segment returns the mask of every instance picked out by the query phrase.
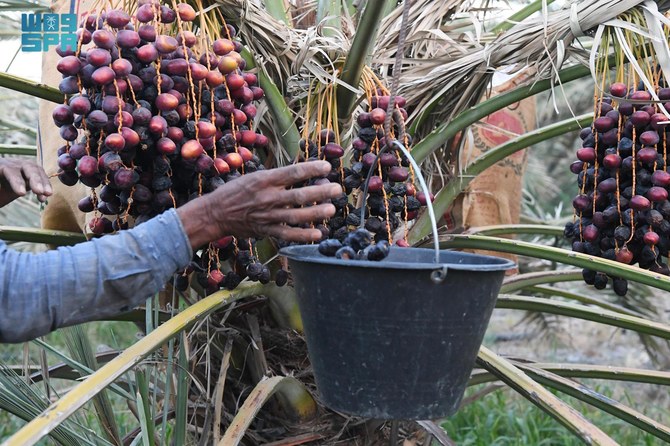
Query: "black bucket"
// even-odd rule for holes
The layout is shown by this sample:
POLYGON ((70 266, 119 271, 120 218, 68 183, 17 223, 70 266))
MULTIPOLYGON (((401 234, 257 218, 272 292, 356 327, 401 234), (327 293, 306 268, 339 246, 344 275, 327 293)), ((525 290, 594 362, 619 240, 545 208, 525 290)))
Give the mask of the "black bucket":
POLYGON ((455 414, 462 397, 490 318, 506 270, 513 268, 515 263, 502 258, 449 251, 439 251, 439 263, 435 264, 436 251, 428 249, 392 247, 389 256, 381 262, 345 260, 320 255, 317 245, 284 247, 279 253, 288 257, 294 280, 310 358, 319 392, 324 403, 332 409, 357 416, 381 419, 434 419, 455 414), (435 272, 447 275, 435 281, 435 272))

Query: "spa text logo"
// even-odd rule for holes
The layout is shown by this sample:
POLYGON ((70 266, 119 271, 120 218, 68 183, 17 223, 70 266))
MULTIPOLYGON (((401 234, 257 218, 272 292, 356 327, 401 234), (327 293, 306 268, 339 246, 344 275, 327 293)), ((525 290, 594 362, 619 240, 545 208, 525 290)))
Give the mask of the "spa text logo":
POLYGON ((21 50, 27 52, 46 52, 52 47, 60 44, 61 48, 65 49, 69 46, 72 50, 76 49, 77 43, 76 28, 77 18, 76 14, 65 14, 43 13, 29 14, 23 13, 21 17, 22 45, 21 50))

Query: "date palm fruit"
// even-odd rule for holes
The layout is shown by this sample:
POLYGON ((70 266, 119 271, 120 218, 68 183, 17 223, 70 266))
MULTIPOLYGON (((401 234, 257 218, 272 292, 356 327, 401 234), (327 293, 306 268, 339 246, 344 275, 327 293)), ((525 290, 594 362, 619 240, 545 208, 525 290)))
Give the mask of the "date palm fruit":
MULTIPOLYGON (((79 182, 89 187, 103 186, 99 194, 93 193, 80 201, 79 210, 94 213, 89 229, 96 235, 127 228, 126 218, 132 217, 141 222, 171 207, 180 205, 246 173, 264 168, 254 150, 268 146, 268 139, 254 130, 252 125, 257 111, 253 103, 265 95, 255 75, 244 71, 244 62, 240 55, 241 44, 235 40, 236 30, 227 26, 221 39, 201 39, 198 35, 202 30, 163 26, 175 22, 187 23, 196 20, 197 11, 189 4, 178 4, 174 10, 168 6, 141 2, 133 18, 123 9, 112 9, 99 17, 89 16, 81 24, 77 34, 83 44, 92 43, 86 50, 61 51, 57 69, 64 77, 58 88, 63 94, 72 95, 65 104, 55 107, 52 117, 66 142, 58 152, 58 177, 64 184, 72 186, 79 182)), ((206 275, 210 289, 235 288, 242 278, 239 271, 223 274, 217 269, 210 269, 206 275)), ((254 279, 266 282, 271 279, 269 269, 263 265, 254 279)), ((244 253, 256 243, 252 239, 245 241, 239 252, 244 253)), ((237 244, 229 242, 226 246, 209 247, 214 250, 229 250, 237 244)), ((285 284, 288 279, 284 272, 275 278, 278 284, 285 284)))
MULTIPOLYGON (((571 240, 574 251, 610 259, 626 264, 636 264, 640 267, 664 274, 669 272, 661 258, 667 256, 670 247, 670 204, 668 197, 670 174, 667 170, 667 157, 665 123, 668 119, 664 112, 670 98, 667 89, 660 88, 657 93, 662 96, 661 103, 653 102, 649 91, 630 89, 625 83, 617 82, 608 87, 611 98, 601 98, 593 125, 581 131, 582 146, 576 153, 578 160, 570 164, 570 170, 577 175, 580 193, 573 201, 575 220, 565 226, 565 235, 571 240)), ((601 290, 611 281, 613 289, 618 295, 625 295, 628 289, 627 280, 585 270, 583 280, 601 290)))

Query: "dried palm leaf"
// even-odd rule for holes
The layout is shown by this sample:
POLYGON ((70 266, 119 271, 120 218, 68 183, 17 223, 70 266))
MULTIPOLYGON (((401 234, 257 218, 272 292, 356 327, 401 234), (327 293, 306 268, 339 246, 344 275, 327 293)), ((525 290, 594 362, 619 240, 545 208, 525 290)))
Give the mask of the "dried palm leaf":
MULTIPOLYGON (((400 94, 406 97, 408 104, 414 111, 409 120, 415 119, 427 110, 435 110, 431 118, 419 129, 420 134, 430 131, 436 122, 443 122, 478 102, 496 70, 511 66, 513 70, 530 69, 536 71, 536 78, 554 78, 558 70, 569 60, 586 63, 588 59, 587 53, 579 46, 574 44, 576 38, 606 22, 610 22, 623 13, 644 2, 640 0, 630 0, 613 3, 606 0, 591 0, 580 2, 554 12, 546 13, 536 18, 527 19, 492 40, 492 36, 486 35, 473 38, 472 33, 445 32, 442 23, 455 14, 444 5, 442 12, 444 17, 431 17, 431 22, 421 15, 427 11, 425 0, 413 2, 412 11, 415 22, 412 27, 417 30, 409 37, 405 55, 406 59, 400 75, 400 94)), ((374 62, 381 64, 380 71, 389 68, 396 50, 394 37, 386 37, 378 43, 374 62)), ((397 10, 382 25, 381 36, 391 36, 396 34, 397 10)), ((668 9, 667 1, 657 3, 660 10, 668 9)), ((460 2, 447 2, 453 9, 460 2)))
MULTIPOLYGON (((649 2, 634 0, 612 3, 604 0, 590 0, 572 3, 554 12, 544 11, 539 17, 526 19, 496 37, 479 33, 476 21, 470 26, 476 33, 464 32, 453 2, 444 4, 442 12, 446 17, 431 16, 432 23, 422 16, 428 9, 422 0, 416 0, 412 5, 413 28, 421 30, 410 34, 400 74, 399 93, 407 99, 408 109, 412 110, 409 120, 415 136, 423 137, 445 126, 456 116, 478 103, 491 86, 493 73, 504 70, 508 75, 522 72, 530 77, 529 84, 541 79, 550 79, 559 85, 558 72, 565 65, 577 63, 590 64, 593 73, 595 63, 601 56, 595 43, 590 55, 575 39, 587 33, 596 34, 596 43, 605 28, 612 34, 621 35, 632 30, 639 35, 638 41, 666 42, 658 37, 666 20, 658 11, 666 11, 669 6, 667 1, 649 2), (644 14, 647 23, 635 24, 625 17, 617 18, 634 7, 638 17, 644 14), (655 41, 652 36, 655 30, 657 37, 655 41)), ((393 62, 396 50, 395 39, 390 36, 397 32, 397 10, 383 24, 374 60, 379 71, 386 73, 393 62)), ((443 147, 430 155, 422 167, 431 178, 445 178, 445 173, 454 172, 460 147, 453 147, 446 151, 443 147)), ((659 44, 656 53, 668 55, 667 44, 659 44)), ((634 51, 627 51, 625 59, 635 65, 634 51)), ((620 36, 615 45, 620 47, 626 45, 626 39, 620 36)), ((552 99, 556 104, 555 93, 552 86, 552 99)))
POLYGON ((216 5, 227 19, 235 22, 239 27, 239 31, 245 38, 245 42, 259 63, 263 65, 272 79, 279 83, 283 91, 288 90, 282 82, 306 69, 314 76, 325 79, 331 77, 332 61, 345 54, 349 46, 348 40, 344 34, 339 33, 332 36, 324 36, 318 26, 312 26, 306 29, 293 28, 274 18, 264 7, 260 1, 226 0, 217 0, 210 5, 216 5))

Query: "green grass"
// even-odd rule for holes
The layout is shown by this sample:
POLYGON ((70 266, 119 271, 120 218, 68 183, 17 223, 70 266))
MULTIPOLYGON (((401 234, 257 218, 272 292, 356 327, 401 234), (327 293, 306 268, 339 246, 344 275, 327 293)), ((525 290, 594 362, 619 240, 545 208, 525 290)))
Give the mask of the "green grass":
MULTIPOLYGON (((576 446, 584 444, 566 429, 533 405, 506 388, 492 393, 463 408, 456 414, 442 423, 449 436, 460 446, 576 446)), ((648 446, 664 444, 662 441, 611 416, 571 398, 558 395, 578 410, 621 445, 632 446, 648 446)), ((670 421, 670 410, 661 408, 649 409, 654 412, 645 414, 663 423, 670 421)), ((623 397, 617 395, 623 403, 640 410, 652 404, 637 404, 623 391, 623 397)), ((596 390, 611 397, 614 392, 611 388, 596 385, 596 390)), ((466 392, 466 397, 483 388, 478 386, 466 392)))

